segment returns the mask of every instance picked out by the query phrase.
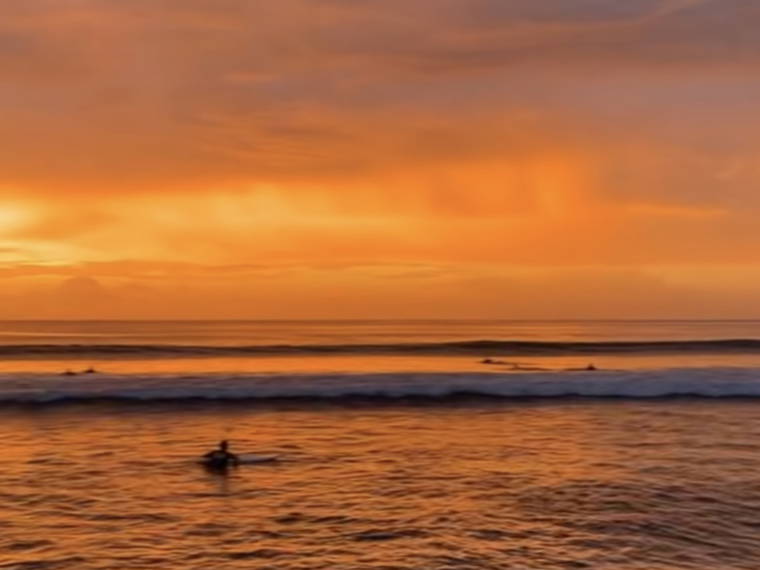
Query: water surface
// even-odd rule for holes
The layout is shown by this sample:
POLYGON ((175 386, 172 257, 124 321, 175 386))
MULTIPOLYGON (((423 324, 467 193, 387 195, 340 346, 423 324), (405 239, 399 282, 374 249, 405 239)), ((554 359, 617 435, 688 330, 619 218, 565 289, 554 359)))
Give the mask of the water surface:
POLYGON ((760 565, 760 323, 755 321, 650 322, 368 321, 360 322, 0 322, 0 437, 4 443, 0 459, 0 568, 69 570, 165 568, 238 570, 245 568, 379 570, 551 569, 586 568, 618 570, 757 569, 760 565), (207 472, 195 460, 223 437, 231 440, 236 451, 279 455, 277 464, 240 467, 225 474, 207 472), (577 370, 593 361, 597 371, 577 370))

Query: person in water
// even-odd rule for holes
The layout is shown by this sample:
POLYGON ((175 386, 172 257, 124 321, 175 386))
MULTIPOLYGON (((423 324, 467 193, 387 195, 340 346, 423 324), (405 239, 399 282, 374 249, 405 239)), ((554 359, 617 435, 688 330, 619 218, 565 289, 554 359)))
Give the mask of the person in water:
POLYGON ((231 466, 237 466, 239 463, 239 457, 229 451, 229 444, 227 440, 224 440, 219 443, 219 447, 207 453, 203 457, 203 462, 207 467, 220 469, 224 469, 231 466))
POLYGON ((586 367, 580 368, 567 368, 563 370, 568 371, 573 371, 577 372, 582 371, 597 371, 598 369, 593 363, 589 363, 586 367))
POLYGON ((498 360, 490 358, 485 358, 480 361, 481 364, 500 365, 504 365, 508 364, 508 363, 502 360, 498 360))

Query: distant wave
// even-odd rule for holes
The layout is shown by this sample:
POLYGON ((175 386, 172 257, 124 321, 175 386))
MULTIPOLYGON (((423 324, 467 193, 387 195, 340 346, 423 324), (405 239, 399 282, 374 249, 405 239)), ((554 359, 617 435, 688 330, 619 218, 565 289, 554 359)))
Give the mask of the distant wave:
POLYGON ((501 340, 476 340, 434 343, 428 342, 376 344, 313 344, 293 345, 289 344, 233 346, 159 344, 26 344, 0 345, 0 357, 11 358, 22 358, 69 357, 73 356, 143 358, 239 356, 375 354, 400 355, 465 355, 488 356, 558 356, 620 354, 663 354, 760 353, 760 339, 721 339, 717 340, 701 340, 585 342, 501 340))
POLYGON ((507 399, 588 397, 603 398, 658 398, 681 396, 709 398, 732 397, 760 397, 760 368, 743 368, 709 367, 596 372, 474 373, 277 374, 125 375, 96 374, 67 377, 36 374, 0 374, 0 403, 37 403, 102 400, 133 401, 238 400, 264 401, 294 399, 305 400, 343 400, 355 398, 372 401, 405 398, 420 398, 435 400, 475 396, 507 399))

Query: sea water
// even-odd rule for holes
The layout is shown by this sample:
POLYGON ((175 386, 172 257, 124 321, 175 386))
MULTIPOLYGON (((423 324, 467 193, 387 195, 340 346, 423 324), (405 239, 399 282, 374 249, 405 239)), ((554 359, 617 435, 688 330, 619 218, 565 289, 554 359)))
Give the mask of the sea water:
POLYGON ((760 398, 760 322, 628 322, 376 321, 372 322, 20 322, 0 324, 0 498, 0 568, 79 568, 488 569, 492 568, 727 569, 760 568, 760 398), (223 473, 205 471, 195 460, 222 439, 230 439, 234 452, 278 455, 276 464, 242 466, 223 473))

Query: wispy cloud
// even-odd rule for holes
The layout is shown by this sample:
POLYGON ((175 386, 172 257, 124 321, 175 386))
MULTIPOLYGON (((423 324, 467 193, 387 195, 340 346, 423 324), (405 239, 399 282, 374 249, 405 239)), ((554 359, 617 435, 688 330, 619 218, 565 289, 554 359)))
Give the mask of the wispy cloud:
MULTIPOLYGON (((427 295, 409 284, 421 281, 441 290, 439 301, 465 308, 471 290, 451 276, 472 271, 475 283, 504 267, 550 267, 564 275, 577 267, 629 268, 636 275, 658 268, 759 263, 759 152, 760 4, 739 0, 391 0, 376 3, 347 0, 167 0, 76 0, 6 1, 0 26, 0 111, 0 262, 7 287, 48 287, 65 278, 92 277, 108 287, 156 287, 165 302, 184 280, 218 300, 217 308, 255 298, 316 300, 335 291, 359 298, 380 287, 398 310, 427 295)), ((553 290, 549 277, 530 281, 545 292, 553 290)), ((605 287, 619 283, 605 274, 605 287)))

